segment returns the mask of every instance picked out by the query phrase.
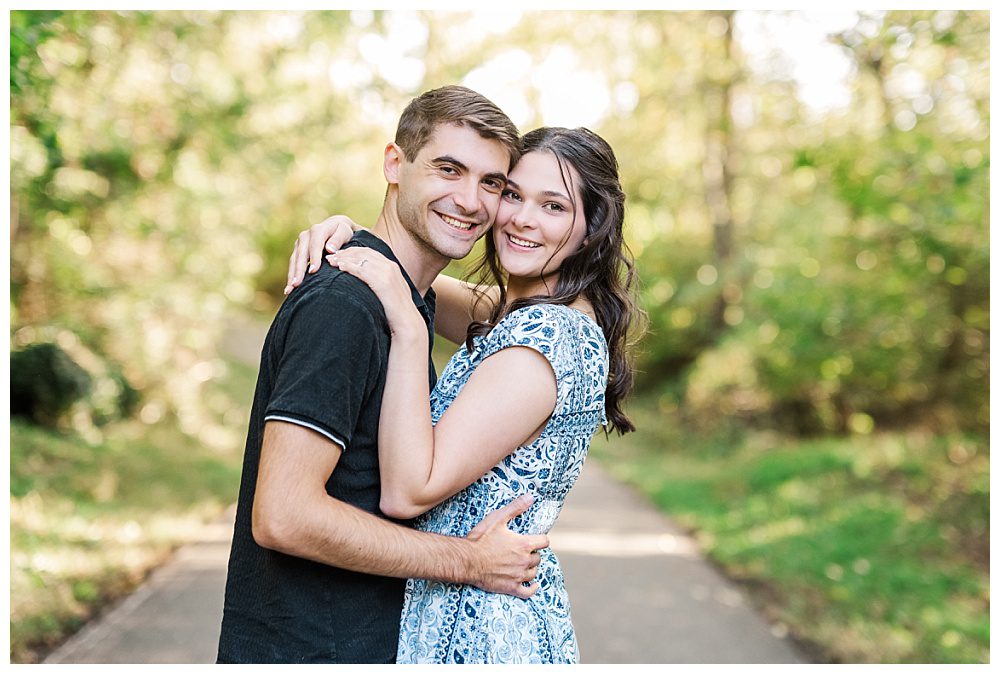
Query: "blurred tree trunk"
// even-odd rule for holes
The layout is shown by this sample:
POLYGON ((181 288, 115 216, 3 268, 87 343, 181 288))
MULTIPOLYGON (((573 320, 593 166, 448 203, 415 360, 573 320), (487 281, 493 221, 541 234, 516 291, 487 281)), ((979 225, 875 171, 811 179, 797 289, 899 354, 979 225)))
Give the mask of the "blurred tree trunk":
POLYGON ((734 227, 731 203, 733 176, 733 158, 736 154, 732 133, 733 126, 731 109, 732 91, 738 73, 733 60, 733 10, 715 13, 725 22, 725 28, 718 42, 708 44, 709 51, 720 51, 721 55, 712 62, 719 65, 707 71, 705 96, 706 123, 705 158, 703 166, 705 197, 713 225, 713 262, 718 274, 720 290, 711 308, 710 331, 712 342, 725 328, 726 294, 722 291, 730 275, 734 241, 734 227))
POLYGON ((18 228, 18 220, 19 212, 16 199, 12 198, 10 201, 10 240, 13 241, 18 228))

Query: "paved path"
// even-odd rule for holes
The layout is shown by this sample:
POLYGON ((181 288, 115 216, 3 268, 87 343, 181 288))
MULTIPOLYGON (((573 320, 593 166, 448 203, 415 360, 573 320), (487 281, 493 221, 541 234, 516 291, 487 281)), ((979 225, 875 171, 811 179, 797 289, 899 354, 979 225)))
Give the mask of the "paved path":
MULTIPOLYGON (((793 663, 805 661, 792 645, 750 608, 742 593, 701 558, 693 541, 643 499, 610 478, 595 461, 589 461, 570 495, 549 540, 563 564, 583 663, 793 663)), ((178 550, 166 564, 155 571, 136 592, 75 635, 44 661, 50 663, 214 663, 221 619, 226 569, 234 508, 225 517, 207 529, 203 539, 178 550)), ((256 336, 243 344, 240 339, 228 339, 227 350, 256 365, 264 335, 241 326, 239 333, 256 336)))
MULTIPOLYGON (((550 540, 564 567, 583 663, 792 663, 804 661, 792 645, 749 608, 741 592, 721 576, 699 556, 692 540, 629 490, 609 478, 596 462, 589 462, 572 492, 550 540)), ((232 513, 208 529, 203 540, 180 549, 167 564, 156 570, 140 589, 99 620, 90 624, 46 659, 45 663, 213 663, 220 625, 232 513)))
POLYGON ((564 569, 583 663, 797 663, 806 661, 790 642, 751 609, 743 593, 702 558, 693 540, 633 491, 611 479, 596 462, 589 462, 571 493, 550 539, 564 569))

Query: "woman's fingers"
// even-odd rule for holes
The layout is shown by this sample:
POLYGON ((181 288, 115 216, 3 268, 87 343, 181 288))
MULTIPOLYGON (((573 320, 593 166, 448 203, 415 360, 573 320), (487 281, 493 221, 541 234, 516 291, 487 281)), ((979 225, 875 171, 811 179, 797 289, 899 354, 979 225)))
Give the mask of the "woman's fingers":
POLYGON ((383 256, 376 254, 372 255, 367 249, 359 248, 350 248, 328 255, 327 259, 332 265, 364 282, 384 303, 391 294, 392 280, 388 273, 392 270, 386 269, 386 264, 391 264, 383 256))
POLYGON ((334 266, 358 278, 366 283, 381 297, 393 286, 393 274, 400 276, 398 266, 380 254, 363 247, 352 247, 328 255, 326 259, 334 266))
POLYGON ((286 296, 292 287, 291 285, 294 277, 295 262, 297 250, 297 241, 296 241, 289 259, 286 282, 286 286, 284 290, 286 296))
POLYGON ((307 235, 307 232, 303 232, 296 241, 290 258, 287 283, 283 293, 287 295, 296 287, 301 283, 305 271, 307 260, 303 253, 304 249, 302 242, 303 236, 307 235))
POLYGON ((289 262, 288 276, 284 294, 288 295, 294 288, 300 285, 306 272, 313 273, 319 269, 325 248, 334 252, 349 241, 353 233, 349 219, 344 216, 332 216, 322 222, 313 225, 307 230, 300 233, 296 240, 289 262))
MULTIPOLYGON (((322 259, 324 248, 329 240, 336 237, 341 228, 338 222, 338 216, 331 216, 322 222, 313 225, 308 231, 309 238, 308 243, 309 272, 312 273, 318 270, 322 259)), ((340 241, 338 245, 343 245, 344 241, 340 241)))
MULTIPOLYGON (((354 247, 337 251, 325 257, 331 265, 366 281, 372 279, 376 272, 381 266, 380 262, 366 248, 354 247)), ((385 257, 380 256, 384 262, 385 257)))
POLYGON ((336 252, 350 241, 354 233, 358 227, 351 219, 346 216, 332 216, 329 220, 335 220, 336 224, 336 228, 326 240, 324 248, 327 252, 336 252))

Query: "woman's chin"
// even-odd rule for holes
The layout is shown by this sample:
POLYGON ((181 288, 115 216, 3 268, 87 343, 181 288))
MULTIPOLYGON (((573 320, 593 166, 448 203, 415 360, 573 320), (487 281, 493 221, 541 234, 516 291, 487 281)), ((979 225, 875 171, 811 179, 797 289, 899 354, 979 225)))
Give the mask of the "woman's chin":
POLYGON ((500 262, 501 266, 509 279, 516 279, 528 277, 532 275, 532 270, 526 268, 524 264, 517 260, 511 261, 504 261, 501 257, 500 262))

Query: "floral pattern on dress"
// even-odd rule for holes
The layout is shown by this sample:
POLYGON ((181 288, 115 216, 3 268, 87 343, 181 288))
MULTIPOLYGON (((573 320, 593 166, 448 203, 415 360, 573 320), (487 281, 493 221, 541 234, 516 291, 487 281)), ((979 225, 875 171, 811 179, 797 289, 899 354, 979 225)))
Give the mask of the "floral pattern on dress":
MULTIPOLYGON (((607 423, 604 409, 609 357, 603 332, 591 317, 564 306, 542 304, 517 309, 502 319, 488 335, 475 338, 471 354, 463 347, 450 360, 431 395, 432 422, 436 424, 483 359, 507 347, 522 346, 536 350, 548 359, 556 376, 557 390, 555 410, 538 438, 516 449, 483 477, 417 519, 418 529, 463 538, 483 517, 525 493, 535 494, 535 502, 526 512, 510 521, 510 529, 521 534, 547 533, 556 520, 567 495, 580 473, 596 428, 607 423)), ((487 592, 473 586, 414 579, 407 581, 397 656, 398 663, 575 663, 580 659, 561 567, 549 548, 542 550, 536 580, 541 588, 528 600, 487 592)))

